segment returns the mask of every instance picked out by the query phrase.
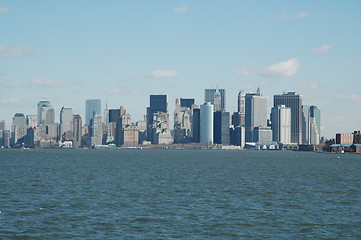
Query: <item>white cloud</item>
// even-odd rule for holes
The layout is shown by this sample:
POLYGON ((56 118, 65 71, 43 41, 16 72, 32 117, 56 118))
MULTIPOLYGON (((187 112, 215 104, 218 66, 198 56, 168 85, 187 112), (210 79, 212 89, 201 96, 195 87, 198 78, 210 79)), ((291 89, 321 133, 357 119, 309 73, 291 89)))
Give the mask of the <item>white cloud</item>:
POLYGON ((5 87, 8 88, 20 88, 24 86, 24 84, 20 82, 16 81, 11 82, 5 83, 5 87))
POLYGON ((6 13, 10 10, 6 7, 0 7, 0 14, 5 13, 6 13))
POLYGON ((291 15, 286 11, 282 11, 278 16, 278 18, 283 20, 294 19, 298 19, 303 18, 310 15, 311 13, 306 11, 302 11, 295 15, 291 15))
POLYGON ((351 94, 353 95, 346 96, 346 99, 350 100, 356 104, 361 104, 361 95, 357 94, 351 94))
POLYGON ((55 80, 43 78, 33 78, 30 82, 31 84, 40 86, 51 87, 63 87, 77 84, 77 82, 73 81, 59 80, 55 80))
POLYGON ((265 68, 261 71, 260 75, 266 77, 289 77, 294 75, 297 74, 299 66, 299 62, 297 58, 293 58, 286 61, 277 63, 278 64, 273 64, 265 68))
POLYGON ((242 67, 238 69, 231 74, 234 76, 246 76, 251 75, 251 73, 247 67, 242 67))
POLYGON ((8 104, 19 103, 20 101, 20 99, 18 98, 2 98, 1 100, 0 98, 0 103, 3 104, 8 104))
POLYGON ((0 45, 0 57, 15 57, 27 55, 31 54, 34 50, 33 48, 29 47, 8 47, 4 45, 0 45))
POLYGON ((324 45, 320 47, 315 49, 311 49, 310 52, 313 53, 319 54, 324 53, 325 53, 331 50, 335 45, 333 42, 332 44, 330 44, 324 45))
POLYGON ((178 7, 173 9, 174 12, 181 13, 187 13, 188 11, 188 6, 184 5, 180 7, 178 7))
POLYGON ((108 89, 106 92, 106 93, 115 94, 125 93, 124 89, 118 88, 110 88, 112 89, 108 89))
POLYGON ((152 72, 149 76, 151 78, 165 78, 174 77, 180 74, 179 73, 177 70, 156 70, 152 72))

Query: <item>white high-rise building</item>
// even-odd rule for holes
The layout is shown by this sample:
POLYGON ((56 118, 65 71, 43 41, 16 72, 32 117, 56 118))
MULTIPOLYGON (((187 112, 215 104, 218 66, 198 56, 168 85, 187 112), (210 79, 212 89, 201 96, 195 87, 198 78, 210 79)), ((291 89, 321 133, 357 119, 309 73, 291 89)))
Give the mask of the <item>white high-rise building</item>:
POLYGON ((65 133, 69 132, 73 132, 73 112, 71 108, 63 106, 60 112, 60 136, 61 138, 64 134, 65 133))
POLYGON ((277 107, 273 107, 271 111, 272 133, 273 137, 273 141, 276 141, 282 143, 291 143, 291 108, 284 105, 278 105, 277 107))
POLYGON ((91 146, 100 145, 102 145, 102 116, 97 114, 91 119, 90 125, 91 127, 91 132, 90 130, 91 136, 91 146))
POLYGON ((213 105, 209 102, 206 103, 200 106, 200 142, 203 143, 208 143, 213 144, 213 105))
POLYGON ((255 127, 264 126, 262 127, 267 126, 267 98, 260 93, 260 89, 258 88, 256 93, 247 93, 245 96, 245 132, 246 142, 254 142, 253 135, 253 130, 255 127))
POLYGON ((40 100, 38 104, 38 124, 54 124, 55 122, 55 114, 54 109, 48 100, 40 100))

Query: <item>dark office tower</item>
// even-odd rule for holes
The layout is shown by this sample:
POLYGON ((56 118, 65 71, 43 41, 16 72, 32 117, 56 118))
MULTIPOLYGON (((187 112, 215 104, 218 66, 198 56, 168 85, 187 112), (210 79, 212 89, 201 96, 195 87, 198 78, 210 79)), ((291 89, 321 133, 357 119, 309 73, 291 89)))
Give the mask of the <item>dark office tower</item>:
POLYGON ((101 100, 99 99, 89 99, 87 100, 86 101, 86 120, 85 124, 88 126, 90 126, 90 120, 96 115, 101 115, 101 100))
POLYGON ((217 94, 220 94, 220 100, 221 110, 224 111, 225 111, 226 107, 225 98, 225 89, 220 89, 216 88, 218 89, 205 89, 205 102, 209 102, 213 105, 215 105, 215 94, 216 96, 216 100, 218 96, 216 93, 217 91, 217 94))
POLYGON ((167 112, 167 95, 150 95, 150 105, 147 109, 147 140, 153 142, 152 139, 152 130, 151 132, 153 120, 153 115, 158 112, 168 113, 167 112))
POLYGON ((121 116, 120 113, 120 109, 109 109, 109 123, 113 122, 117 122, 118 118, 121 116))
POLYGON ((244 120, 245 115, 239 112, 234 112, 232 115, 232 119, 231 123, 234 127, 238 126, 242 126, 243 125, 244 127, 245 118, 244 120))
POLYGON ((262 126, 267 126, 267 98, 260 93, 260 89, 258 88, 256 93, 247 93, 245 96, 245 141, 248 142, 253 142, 253 130, 255 127, 262 126))
POLYGON ((183 107, 191 108, 194 103, 195 100, 193 99, 186 99, 180 98, 180 106, 183 107))
POLYGON ((77 148, 78 147, 81 145, 82 133, 82 121, 81 116, 77 114, 78 115, 73 115, 73 147, 77 148))
POLYGON ((30 148, 34 148, 35 146, 34 141, 35 137, 34 132, 34 128, 31 127, 27 129, 27 134, 26 134, 24 143, 26 147, 30 148))
POLYGON ((302 96, 298 94, 297 96, 295 92, 290 92, 280 95, 274 95, 274 107, 277 107, 279 105, 285 105, 285 107, 287 107, 291 108, 291 142, 301 144, 302 142, 302 96))
POLYGON ((214 112, 214 129, 213 131, 214 133, 213 138, 214 136, 214 141, 212 141, 216 144, 230 145, 230 114, 229 112, 225 112, 217 111, 218 112, 214 112))
POLYGON ((198 143, 200 142, 200 108, 195 108, 193 109, 192 120, 192 128, 193 138, 193 142, 198 143))

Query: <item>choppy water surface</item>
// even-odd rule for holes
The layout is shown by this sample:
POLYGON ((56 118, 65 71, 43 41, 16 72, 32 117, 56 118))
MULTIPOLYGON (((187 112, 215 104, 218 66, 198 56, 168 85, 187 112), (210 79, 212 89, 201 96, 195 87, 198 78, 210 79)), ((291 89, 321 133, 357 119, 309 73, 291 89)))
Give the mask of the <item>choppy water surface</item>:
POLYGON ((279 151, 223 151, 119 150, 0 150, 0 239, 185 239, 348 239, 361 239, 361 155, 347 155, 325 154, 279 151))

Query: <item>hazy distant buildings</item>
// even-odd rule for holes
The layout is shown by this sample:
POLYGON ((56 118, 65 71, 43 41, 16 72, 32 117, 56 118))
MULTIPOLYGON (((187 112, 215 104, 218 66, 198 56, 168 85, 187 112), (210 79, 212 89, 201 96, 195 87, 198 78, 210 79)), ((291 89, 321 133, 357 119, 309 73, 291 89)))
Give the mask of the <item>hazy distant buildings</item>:
POLYGON ((0 120, 0 130, 4 131, 5 129, 5 120, 0 120))
POLYGON ((287 107, 284 105, 278 105, 277 107, 273 107, 271 111, 271 117, 273 141, 276 141, 280 143, 291 143, 291 108, 287 107))
POLYGON ((261 95, 260 89, 258 88, 256 93, 247 93, 245 96, 245 134, 246 142, 255 142, 256 139, 253 139, 253 131, 255 127, 262 126, 267 126, 267 99, 265 96, 261 95))
POLYGON ((287 107, 291 108, 291 142, 301 144, 302 142, 302 96, 298 95, 294 92, 290 92, 280 95, 274 95, 274 107, 277 107, 279 105, 284 105, 287 107))
POLYGON ((96 115, 101 115, 101 100, 99 99, 88 99, 87 101, 86 99, 86 104, 85 115, 86 113, 85 120, 86 120, 85 123, 87 126, 90 126, 90 122, 92 118, 96 115))
POLYGON ((205 102, 209 102, 214 105, 214 111, 225 111, 226 107, 226 105, 225 98, 226 100, 225 93, 225 89, 218 89, 218 86, 217 89, 205 89, 205 102))
POLYGON ((213 105, 208 102, 200 106, 200 142, 202 143, 213 144, 213 105))

